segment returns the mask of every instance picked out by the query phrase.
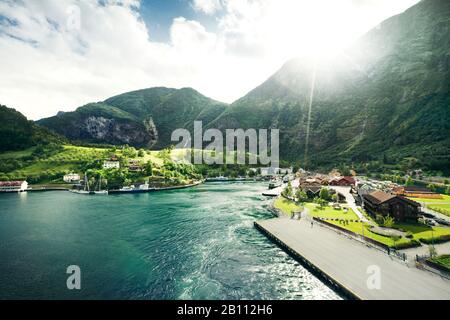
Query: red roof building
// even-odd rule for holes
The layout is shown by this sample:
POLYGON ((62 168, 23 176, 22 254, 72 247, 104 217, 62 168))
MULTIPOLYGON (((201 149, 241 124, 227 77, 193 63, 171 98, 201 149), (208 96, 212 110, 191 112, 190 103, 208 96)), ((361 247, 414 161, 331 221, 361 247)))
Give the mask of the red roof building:
POLYGON ((355 180, 353 177, 349 176, 344 176, 346 177, 339 177, 332 179, 329 183, 329 185, 334 186, 354 186, 355 184, 355 180))
POLYGON ((0 192, 19 192, 26 191, 28 188, 28 183, 25 181, 0 181, 0 192))

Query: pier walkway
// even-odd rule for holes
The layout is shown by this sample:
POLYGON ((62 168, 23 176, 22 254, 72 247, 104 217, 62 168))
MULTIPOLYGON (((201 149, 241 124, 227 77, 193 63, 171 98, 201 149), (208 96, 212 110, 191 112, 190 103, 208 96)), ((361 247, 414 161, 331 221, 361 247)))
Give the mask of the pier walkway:
POLYGON ((352 298, 368 300, 391 299, 440 299, 450 300, 450 281, 441 277, 405 264, 386 254, 376 249, 368 247, 361 243, 350 239, 316 223, 312 226, 309 220, 295 220, 279 218, 255 222, 255 225, 259 230, 316 272, 320 277, 352 298), (368 285, 373 278, 374 270, 379 270, 380 288, 370 289, 368 285))

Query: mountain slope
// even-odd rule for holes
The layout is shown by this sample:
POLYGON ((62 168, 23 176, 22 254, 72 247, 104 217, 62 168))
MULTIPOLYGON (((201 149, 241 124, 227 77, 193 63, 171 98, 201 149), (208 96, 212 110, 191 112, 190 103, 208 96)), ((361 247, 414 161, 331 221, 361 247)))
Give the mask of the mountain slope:
POLYGON ((200 120, 208 123, 220 115, 225 110, 226 105, 208 98, 189 88, 178 89, 164 88, 151 88, 122 94, 108 99, 104 102, 89 104, 79 108, 73 112, 65 113, 50 118, 39 120, 38 123, 66 136, 70 139, 99 143, 124 144, 160 148, 165 147, 171 144, 170 140, 172 131, 179 128, 192 129, 194 120, 200 120))
POLYGON ((308 164, 318 166, 331 166, 341 162, 361 162, 383 158, 385 154, 399 161, 407 157, 417 157, 427 168, 450 168, 450 84, 449 80, 450 54, 450 2, 443 0, 424 0, 402 14, 392 17, 367 34, 344 53, 317 62, 315 69, 315 62, 304 57, 289 61, 273 76, 260 86, 231 105, 211 126, 222 128, 232 127, 257 128, 280 128, 280 152, 283 158, 305 162, 305 149, 308 145, 308 164), (307 142, 309 100, 315 72, 315 83, 311 114, 309 142, 307 142))
POLYGON ((65 141, 65 139, 55 134, 47 129, 34 124, 32 121, 27 120, 27 118, 19 112, 13 109, 0 105, 0 124, 1 122, 0 131, 1 142, 0 145, 0 152, 25 149, 40 144, 59 143, 65 141))

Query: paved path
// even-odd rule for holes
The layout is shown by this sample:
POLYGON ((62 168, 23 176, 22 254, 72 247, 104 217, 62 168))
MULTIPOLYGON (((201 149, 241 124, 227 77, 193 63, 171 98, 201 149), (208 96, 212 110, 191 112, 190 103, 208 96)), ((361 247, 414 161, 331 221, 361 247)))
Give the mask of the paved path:
POLYGON ((426 207, 422 204, 421 210, 426 213, 432 214, 434 216, 438 218, 440 218, 445 220, 449 222, 450 222, 450 217, 446 215, 440 213, 426 207))
POLYGON ((305 220, 273 219, 256 222, 257 224, 272 234, 311 263, 321 270, 328 276, 362 299, 450 299, 450 281, 431 273, 408 266, 392 257, 376 249, 367 247, 363 244, 338 234, 334 231, 315 223, 312 229, 310 222, 305 220), (381 289, 368 289, 367 283, 369 275, 368 268, 379 267, 381 278, 381 289))
MULTIPOLYGON (((416 255, 428 255, 429 253, 429 246, 427 245, 423 245, 419 247, 418 247, 400 250, 402 252, 406 253, 409 257, 413 258, 416 255)), ((435 248, 438 254, 438 255, 449 254, 450 254, 450 242, 444 242, 446 243, 434 244, 435 248)))
POLYGON ((355 202, 355 200, 353 196, 350 192, 351 188, 350 187, 336 186, 328 186, 332 189, 341 194, 345 197, 349 208, 351 208, 356 214, 359 218, 361 220, 365 222, 369 222, 369 221, 358 208, 355 202))

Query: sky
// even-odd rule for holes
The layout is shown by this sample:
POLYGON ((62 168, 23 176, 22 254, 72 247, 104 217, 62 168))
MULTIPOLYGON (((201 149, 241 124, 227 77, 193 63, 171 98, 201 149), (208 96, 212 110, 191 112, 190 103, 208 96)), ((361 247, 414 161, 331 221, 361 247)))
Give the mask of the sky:
POLYGON ((308 54, 315 56, 341 50, 384 20, 413 6, 419 0, 149 0, 0 0, 0 103, 18 110, 33 120, 54 115, 59 111, 71 111, 87 103, 101 101, 111 96, 138 89, 160 86, 177 88, 192 87, 207 96, 230 104, 263 82, 274 73, 288 60, 299 55, 308 54))

